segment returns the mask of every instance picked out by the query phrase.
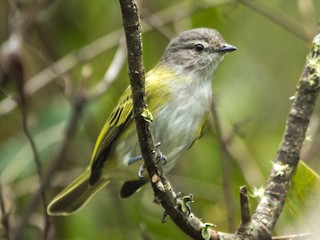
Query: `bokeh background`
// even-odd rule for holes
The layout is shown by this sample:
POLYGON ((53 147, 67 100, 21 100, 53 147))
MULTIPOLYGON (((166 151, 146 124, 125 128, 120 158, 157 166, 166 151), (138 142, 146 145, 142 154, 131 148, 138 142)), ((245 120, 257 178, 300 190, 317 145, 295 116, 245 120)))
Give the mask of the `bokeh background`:
MULTIPOLYGON (((22 113, 12 100, 17 99, 19 86, 23 85, 27 93, 28 127, 35 141, 43 168, 44 177, 48 179, 45 190, 48 201, 83 170, 89 161, 96 137, 120 95, 129 83, 127 75, 121 13, 118 1, 101 1, 40 0, 12 1, 0 1, 0 40, 1 48, 0 89, 0 155, 1 193, 6 211, 10 216, 11 229, 21 226, 20 239, 42 239, 44 217, 41 199, 37 198, 39 183, 36 166, 29 142, 22 128, 22 113), (6 60, 10 51, 17 52, 25 75, 24 85, 6 74, 6 60), (88 100, 81 103, 81 114, 74 106, 80 95, 88 100), (66 130, 73 129, 67 137, 66 130)), ((170 38, 181 31, 196 27, 207 27, 214 28, 221 32, 227 42, 239 48, 227 56, 214 76, 213 85, 217 123, 211 117, 206 134, 182 158, 178 165, 168 176, 176 191, 194 195, 195 202, 191 204, 192 211, 204 221, 216 224, 219 231, 234 232, 240 220, 239 207, 239 187, 246 184, 251 193, 265 184, 274 157, 281 140, 290 105, 290 98, 294 93, 297 81, 302 71, 311 41, 317 30, 320 2, 316 0, 294 0, 247 1, 225 0, 154 1, 140 0, 138 4, 142 22, 145 70, 149 70, 157 63, 170 38)), ((149 185, 126 201, 119 201, 118 196, 121 183, 113 183, 102 191, 79 213, 68 217, 52 217, 49 239, 187 239, 186 235, 179 230, 169 218, 165 224, 161 224, 163 209, 153 203, 153 193, 149 185)), ((319 174, 319 108, 317 108, 311 122, 301 158, 319 174)), ((274 232, 278 235, 298 233, 309 231, 285 208, 274 232)), ((251 206, 253 211, 258 200, 252 197, 251 206)), ((1 227, 0 232, 4 238, 5 228, 1 227)))

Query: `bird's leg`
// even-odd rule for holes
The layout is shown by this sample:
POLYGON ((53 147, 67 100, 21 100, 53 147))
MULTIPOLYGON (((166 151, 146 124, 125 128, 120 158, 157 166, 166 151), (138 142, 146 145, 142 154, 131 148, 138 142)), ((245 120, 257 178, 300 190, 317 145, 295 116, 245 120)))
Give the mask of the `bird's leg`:
POLYGON ((138 173, 138 175, 140 178, 144 178, 144 176, 142 175, 145 169, 145 166, 143 162, 139 168, 138 173))
POLYGON ((129 165, 138 161, 143 160, 143 159, 142 155, 138 155, 138 156, 131 157, 128 161, 128 165, 129 165))
POLYGON ((166 211, 164 211, 162 217, 161 222, 164 223, 166 222, 166 217, 168 216, 168 212, 166 211))
POLYGON ((163 163, 164 166, 167 162, 167 159, 165 155, 163 154, 159 148, 159 147, 161 144, 161 142, 157 142, 156 145, 156 156, 157 160, 158 160, 156 164, 158 164, 161 160, 163 163))
MULTIPOLYGON (((132 164, 138 161, 143 160, 143 159, 142 155, 138 155, 138 156, 131 157, 128 162, 128 165, 132 164)), ((144 176, 142 175, 145 169, 145 166, 143 162, 139 168, 138 173, 139 178, 143 178, 144 176)))
MULTIPOLYGON (((156 164, 158 164, 161 160, 163 163, 164 166, 167 162, 167 159, 165 155, 160 151, 159 147, 161 144, 161 142, 157 142, 156 145, 156 157, 157 161, 156 164)), ((141 178, 143 178, 143 175, 142 175, 145 169, 145 166, 143 162, 139 168, 138 172, 138 176, 141 178)), ((130 164, 136 161, 141 160, 143 159, 141 155, 134 157, 129 160, 129 164, 130 164)))

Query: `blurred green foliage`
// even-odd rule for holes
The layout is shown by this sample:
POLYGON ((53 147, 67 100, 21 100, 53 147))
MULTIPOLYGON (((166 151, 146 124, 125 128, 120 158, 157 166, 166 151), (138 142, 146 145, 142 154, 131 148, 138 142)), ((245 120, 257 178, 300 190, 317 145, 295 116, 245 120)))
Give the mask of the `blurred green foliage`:
MULTIPOLYGON (((227 42, 237 47, 238 51, 227 56, 213 79, 213 90, 223 135, 231 155, 228 159, 223 159, 212 120, 205 135, 181 160, 176 168, 168 176, 176 190, 184 194, 193 193, 195 200, 191 207, 195 214, 206 222, 215 223, 219 231, 232 231, 239 222, 239 187, 246 184, 250 189, 264 184, 283 133, 290 104, 289 98, 294 94, 296 83, 303 68, 311 39, 307 33, 315 34, 319 17, 319 1, 305 0, 288 1, 274 0, 263 3, 270 7, 270 14, 276 16, 280 13, 291 19, 306 32, 309 41, 301 39, 286 28, 251 9, 239 1, 218 1, 222 3, 216 6, 217 1, 149 1, 143 0, 138 2, 144 28, 152 28, 143 35, 145 69, 149 70, 156 64, 170 38, 182 30, 197 27, 215 28, 221 32, 227 42), (225 199, 224 175, 221 161, 228 161, 231 199, 233 210, 228 224, 228 208, 225 199), (176 7, 176 15, 167 16, 166 24, 157 28, 152 25, 165 19, 153 18, 155 13, 180 5, 186 8, 176 7)), ((31 78, 54 62, 105 35, 122 28, 121 12, 117 1, 61 1, 57 0, 47 4, 37 13, 36 22, 25 34, 23 49, 21 53, 27 80, 31 78)), ((119 183, 114 183, 95 197, 82 211, 72 216, 51 218, 53 225, 50 235, 53 239, 185 239, 185 235, 168 218, 166 224, 161 224, 162 208, 154 204, 152 190, 147 186, 127 201, 118 201, 119 183)), ((30 146, 22 130, 20 109, 16 108, 8 113, 0 115, 0 160, 1 182, 13 225, 18 221, 28 202, 39 186, 36 168, 30 146)), ((87 104, 81 117, 76 134, 72 140, 66 156, 46 190, 49 199, 75 177, 88 163, 95 140, 99 131, 121 93, 129 83, 125 64, 117 78, 107 92, 87 104)), ((61 144, 71 111, 70 102, 64 93, 65 83, 62 77, 58 77, 28 98, 29 114, 29 125, 36 142, 44 168, 48 169, 61 144)), ((84 87, 88 92, 99 83, 112 60, 117 48, 116 45, 87 61, 81 61, 66 74, 75 90, 84 87), (87 80, 82 73, 84 65, 92 70, 92 74, 87 80)), ((320 168, 318 162, 320 152, 316 145, 319 141, 319 110, 315 111, 309 132, 312 140, 305 143, 302 157, 319 174, 320 168)), ((23 239, 39 239, 43 220, 43 210, 40 202, 23 233, 23 239)), ((11 32, 10 22, 13 14, 7 1, 0 1, 0 42, 3 46, 11 32)), ((308 230, 297 228, 291 215, 286 212, 281 216, 275 234, 300 233, 308 230)), ((16 94, 16 86, 13 80, 5 78, 1 83, 1 89, 8 94, 16 94)), ((31 1, 21 1, 21 11, 32 5, 31 1)), ((251 199, 252 210, 257 203, 256 199, 251 199)), ((0 95, 0 102, 5 100, 6 96, 0 95)))

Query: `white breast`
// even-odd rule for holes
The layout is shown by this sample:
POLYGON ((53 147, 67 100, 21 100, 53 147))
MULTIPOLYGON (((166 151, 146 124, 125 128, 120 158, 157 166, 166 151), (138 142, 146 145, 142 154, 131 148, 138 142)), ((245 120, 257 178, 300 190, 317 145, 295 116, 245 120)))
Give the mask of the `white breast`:
MULTIPOLYGON (((211 78, 207 80, 199 79, 199 82, 193 81, 187 77, 183 82, 172 81, 172 79, 166 79, 169 86, 170 92, 169 102, 162 108, 152 112, 154 120, 151 125, 151 129, 154 135, 155 142, 160 144, 159 149, 168 159, 167 163, 164 167, 165 171, 170 171, 174 166, 177 160, 191 145, 194 141, 195 137, 204 118, 210 109, 212 97, 211 78)), ((137 177, 137 169, 141 164, 141 160, 132 165, 132 160, 140 156, 140 150, 137 137, 134 128, 131 133, 127 133, 125 140, 118 144, 115 149, 118 166, 123 166, 126 170, 126 176, 121 176, 124 180, 137 177)))
POLYGON ((174 93, 178 92, 162 110, 154 114, 154 120, 152 127, 156 142, 161 142, 160 149, 164 155, 168 158, 168 166, 165 168, 171 169, 176 161, 191 145, 194 142, 196 134, 202 122, 204 117, 208 112, 211 105, 212 95, 211 80, 205 81, 199 79, 199 82, 184 82, 179 85, 175 84, 171 88, 174 93))

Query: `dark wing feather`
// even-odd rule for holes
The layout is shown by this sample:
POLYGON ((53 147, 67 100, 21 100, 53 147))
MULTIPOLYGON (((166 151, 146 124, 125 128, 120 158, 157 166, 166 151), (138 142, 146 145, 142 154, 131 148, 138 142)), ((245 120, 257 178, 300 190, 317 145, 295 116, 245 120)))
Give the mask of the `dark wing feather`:
POLYGON ((89 185, 94 185, 100 178, 102 173, 102 169, 105 163, 108 159, 107 157, 109 153, 110 148, 113 142, 121 132, 128 122, 133 119, 133 106, 131 96, 131 89, 127 88, 119 100, 117 105, 106 122, 100 133, 95 145, 93 153, 91 159, 91 173, 89 181, 89 185))

